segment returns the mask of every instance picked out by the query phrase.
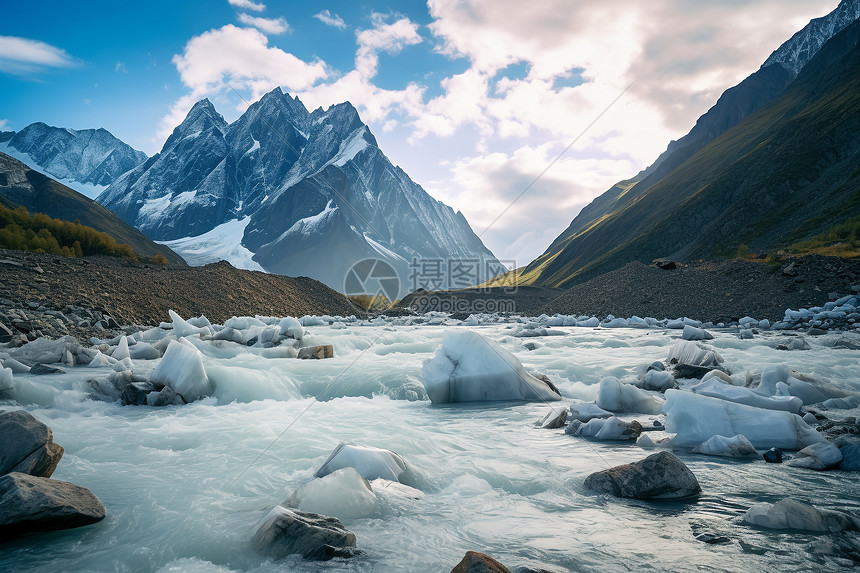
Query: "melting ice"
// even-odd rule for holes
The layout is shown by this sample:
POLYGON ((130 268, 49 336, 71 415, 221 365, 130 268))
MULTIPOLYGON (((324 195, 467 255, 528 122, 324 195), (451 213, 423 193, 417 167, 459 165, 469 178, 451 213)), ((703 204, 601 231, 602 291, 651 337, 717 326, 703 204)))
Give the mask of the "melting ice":
POLYGON ((0 408, 24 408, 50 426, 66 453, 53 477, 85 486, 97 494, 107 508, 108 518, 87 528, 28 536, 3 544, 0 570, 65 571, 449 571, 469 549, 486 552, 510 567, 529 566, 557 570, 733 570, 834 568, 851 564, 835 547, 858 546, 858 534, 763 529, 744 515, 753 507, 769 507, 787 497, 818 508, 860 515, 860 494, 855 473, 813 470, 763 462, 760 456, 731 457, 735 451, 774 446, 797 449, 820 442, 820 434, 797 414, 797 401, 826 400, 816 408, 836 420, 858 415, 858 353, 837 340, 859 341, 855 333, 805 338, 804 350, 781 350, 797 335, 768 330, 742 339, 735 328, 707 329, 715 338, 680 341, 684 326, 701 327, 696 321, 613 320, 604 329, 595 318, 474 316, 462 323, 443 316, 364 320, 351 317, 239 318, 214 326, 202 317, 186 320, 174 315, 163 326, 86 348, 62 347, 55 358, 67 372, 53 375, 27 374, 25 363, 36 355, 0 356, 0 408), (636 420, 646 429, 665 423, 665 432, 643 432, 640 445, 672 447, 698 478, 704 494, 688 502, 652 503, 606 498, 586 491, 581 483, 592 472, 644 458, 649 452, 632 441, 604 441, 534 426, 551 411, 570 407, 569 420, 636 420), (290 499, 294 506, 331 509, 357 537, 361 556, 315 564, 293 556, 274 562, 255 553, 249 540, 262 516, 290 499), (369 487, 348 460, 363 448, 395 451, 414 479, 396 481, 403 467, 395 458, 373 455, 390 473, 370 474, 369 487), (122 406, 120 387, 133 381, 148 405, 154 382, 173 388, 179 405, 122 406), (480 385, 483 398, 518 399, 435 405, 430 398, 462 380, 480 385), (648 366, 674 357, 714 371, 701 380, 673 378, 648 366), (500 359, 516 375, 507 382, 514 394, 485 394, 500 359), (296 360, 297 347, 332 344, 334 359, 296 360), (729 538, 729 543, 710 545, 696 538, 701 532, 729 538), (544 377, 562 393, 548 392, 544 377))

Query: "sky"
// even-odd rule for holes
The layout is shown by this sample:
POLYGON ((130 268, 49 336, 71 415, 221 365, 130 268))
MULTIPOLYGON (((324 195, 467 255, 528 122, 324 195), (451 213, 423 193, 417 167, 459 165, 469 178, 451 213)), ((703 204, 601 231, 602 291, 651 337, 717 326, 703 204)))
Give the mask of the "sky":
POLYGON ((194 0, 155 2, 55 1, 7 3, 0 26, 0 130, 18 130, 35 121, 76 129, 102 127, 149 156, 157 152, 194 103, 207 96, 228 122, 236 119, 249 104, 277 86, 299 97, 310 110, 350 100, 373 132, 383 152, 434 197, 462 212, 486 245, 509 266, 523 266, 542 253, 585 205, 618 181, 629 178, 651 163, 671 140, 684 135, 724 91, 758 69, 770 53, 813 18, 834 10, 839 0, 601 0, 539 0, 319 1, 194 0))

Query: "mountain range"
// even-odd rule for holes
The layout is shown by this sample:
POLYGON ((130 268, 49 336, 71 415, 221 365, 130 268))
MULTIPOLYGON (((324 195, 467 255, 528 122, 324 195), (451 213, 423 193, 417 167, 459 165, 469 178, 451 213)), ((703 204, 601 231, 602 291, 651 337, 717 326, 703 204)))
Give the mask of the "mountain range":
POLYGON ((858 116, 852 91, 855 79, 851 59, 857 43, 855 22, 860 15, 860 0, 844 0, 832 13, 812 21, 776 50, 756 72, 726 92, 683 138, 672 142, 655 163, 629 180, 621 181, 586 206, 538 259, 497 281, 548 286, 571 286, 635 260, 646 262, 663 257, 679 260, 705 258, 731 254, 741 245, 766 252, 822 232, 859 212, 851 190, 857 144, 851 133, 858 116))
MULTIPOLYGON (((276 88, 254 103, 235 121, 228 124, 207 99, 197 102, 155 156, 120 176, 98 197, 98 201, 150 237, 172 247, 194 265, 225 258, 236 266, 294 276, 307 275, 343 291, 349 269, 364 259, 384 261, 375 273, 400 283, 396 290, 390 284, 386 294, 400 296, 419 286, 470 286, 504 269, 469 226, 463 215, 433 198, 388 160, 354 107, 348 102, 309 112, 300 101, 276 88), (433 278, 448 279, 459 262, 475 262, 476 272, 459 285, 452 281, 435 285, 418 284, 429 262, 446 270, 433 278)), ((369 279, 359 271, 361 284, 369 279)))
POLYGON ((133 148, 120 140, 104 129, 93 129, 75 130, 50 126, 37 121, 18 132, 10 131, 0 132, 0 150, 61 183, 78 191, 90 198, 94 198, 122 174, 146 160, 146 154, 133 148))

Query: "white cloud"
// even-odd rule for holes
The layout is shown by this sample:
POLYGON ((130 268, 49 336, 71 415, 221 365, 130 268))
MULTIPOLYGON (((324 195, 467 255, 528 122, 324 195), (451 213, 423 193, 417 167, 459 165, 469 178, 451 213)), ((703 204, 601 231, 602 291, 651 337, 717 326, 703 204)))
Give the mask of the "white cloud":
POLYGON ((306 89, 327 76, 326 66, 322 61, 306 62, 276 47, 268 45, 268 38, 258 30, 250 28, 240 28, 229 24, 217 29, 208 31, 188 41, 181 55, 176 55, 173 59, 183 83, 191 91, 176 101, 162 122, 159 137, 166 138, 175 126, 179 124, 196 101, 234 88, 238 90, 249 90, 253 102, 276 86, 283 86, 288 90, 294 92, 306 89))
POLYGON ((116 72, 127 73, 127 69, 126 65, 122 62, 121 61, 117 61, 115 65, 115 70, 116 72))
POLYGON ((5 119, 0 119, 0 131, 5 130, 9 127, 9 120, 5 119))
POLYGON ((391 54, 397 54, 406 46, 419 44, 422 40, 417 31, 419 27, 407 18, 400 18, 390 24, 386 23, 383 14, 373 14, 372 19, 374 24, 373 28, 357 32, 357 38, 358 48, 355 59, 355 69, 363 76, 369 78, 374 77, 377 72, 379 51, 391 54))
POLYGON ((325 24, 342 30, 348 27, 346 23, 341 17, 336 14, 332 14, 328 9, 326 9, 312 16, 325 24))
POLYGON ((245 25, 252 26, 268 34, 277 35, 285 33, 289 28, 287 21, 282 16, 276 19, 272 19, 259 17, 254 17, 245 13, 241 13, 238 17, 239 21, 245 25))
POLYGON ((78 66, 79 62, 74 59, 64 50, 43 42, 26 38, 10 36, 0 36, 0 71, 18 75, 26 75, 41 71, 45 68, 68 68, 78 66))
POLYGON ((229 4, 237 8, 258 12, 264 11, 266 8, 265 4, 258 2, 254 2, 251 0, 228 0, 229 4))

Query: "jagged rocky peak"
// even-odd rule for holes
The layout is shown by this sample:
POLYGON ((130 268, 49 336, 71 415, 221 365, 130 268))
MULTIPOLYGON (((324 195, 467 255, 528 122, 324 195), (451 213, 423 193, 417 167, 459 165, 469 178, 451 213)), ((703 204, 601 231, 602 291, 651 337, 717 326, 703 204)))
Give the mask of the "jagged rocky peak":
POLYGON ((221 114, 220 115, 207 97, 195 103, 181 124, 175 128, 171 135, 167 140, 162 148, 162 152, 172 147, 180 140, 190 137, 197 137, 206 132, 215 128, 222 136, 228 125, 221 114))
POLYGON ((812 58, 827 41, 860 17, 860 0, 842 0, 838 7, 825 16, 811 20, 808 25, 796 33, 776 50, 771 55, 763 64, 762 68, 779 63, 795 76, 812 58))
MULTIPOLYGON (((496 270, 503 268, 461 216, 431 197, 400 169, 391 164, 353 104, 346 102, 309 112, 301 101, 276 88, 248 107, 241 117, 227 125, 207 99, 195 105, 159 155, 119 180, 99 198, 106 206, 153 238, 164 242, 185 256, 190 264, 203 264, 225 258, 237 266, 291 275, 307 275, 341 290, 350 267, 366 259, 383 260, 385 273, 396 273, 400 288, 386 294, 393 299, 413 289, 409 281, 412 260, 431 260, 443 266, 458 260, 481 261, 496 270)), ((492 277, 483 265, 468 284, 451 285, 463 288, 492 277)))

